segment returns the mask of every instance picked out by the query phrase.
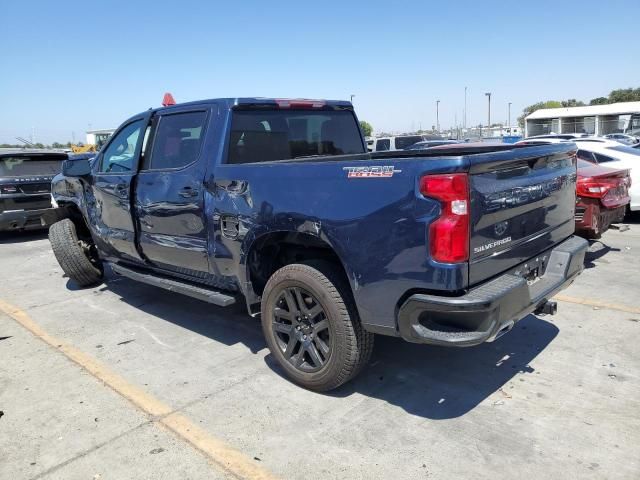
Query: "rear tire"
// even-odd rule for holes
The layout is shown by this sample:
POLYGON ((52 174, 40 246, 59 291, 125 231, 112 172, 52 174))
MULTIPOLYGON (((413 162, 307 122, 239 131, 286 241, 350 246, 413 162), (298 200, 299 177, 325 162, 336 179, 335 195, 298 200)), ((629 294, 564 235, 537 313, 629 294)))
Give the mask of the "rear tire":
POLYGON ((100 283, 103 277, 102 265, 95 253, 90 253, 92 246, 80 240, 78 237, 74 223, 69 219, 64 219, 51 225, 49 232, 49 239, 55 256, 58 262, 68 277, 82 287, 91 286, 100 283))
POLYGON ((290 264, 276 271, 268 281, 263 293, 261 309, 261 319, 264 334, 271 352, 290 380, 308 389, 321 392, 334 389, 355 377, 369 361, 373 349, 374 335, 364 330, 361 326, 349 287, 338 270, 331 263, 318 261, 299 264, 290 264))

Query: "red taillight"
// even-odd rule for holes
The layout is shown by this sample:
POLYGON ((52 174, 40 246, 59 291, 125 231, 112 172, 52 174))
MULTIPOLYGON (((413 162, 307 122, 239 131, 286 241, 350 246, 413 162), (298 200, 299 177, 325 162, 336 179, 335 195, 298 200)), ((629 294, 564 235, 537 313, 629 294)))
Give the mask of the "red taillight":
POLYGON ((276 99, 276 103, 279 108, 301 109, 310 108, 321 108, 325 106, 327 102, 320 100, 316 100, 296 99, 292 100, 286 99, 276 99))
POLYGON ((470 232, 469 209, 469 187, 467 174, 457 173, 459 174, 433 175, 428 175, 421 178, 420 183, 420 191, 424 196, 439 200, 442 206, 440 217, 429 226, 429 235, 430 251, 432 259, 438 262, 449 263, 463 262, 469 260, 469 238, 470 232))
POLYGON ((595 180, 582 181, 578 180, 576 187, 576 194, 583 197, 598 198, 602 198, 611 188, 615 188, 618 184, 616 180, 610 181, 603 180, 599 181, 595 180))
POLYGON ((578 197, 586 197, 599 199, 605 207, 611 208, 619 205, 621 201, 628 197, 628 189, 630 184, 629 177, 624 178, 594 179, 577 180, 576 191, 578 197))
POLYGON ((4 186, 0 186, 0 192, 6 194, 11 194, 18 193, 18 190, 16 186, 12 185, 2 185, 4 186))

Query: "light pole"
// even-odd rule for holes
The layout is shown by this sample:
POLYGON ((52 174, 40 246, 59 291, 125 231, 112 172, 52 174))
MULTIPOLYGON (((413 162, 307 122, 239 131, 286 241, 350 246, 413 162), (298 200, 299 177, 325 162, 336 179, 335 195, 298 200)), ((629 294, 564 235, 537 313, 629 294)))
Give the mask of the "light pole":
POLYGON ((355 94, 351 94, 350 97, 350 103, 353 103, 353 99, 356 95, 355 94))
POLYGON ((487 126, 490 130, 491 126, 491 92, 488 92, 484 94, 488 97, 488 119, 487 126))
POLYGON ((436 129, 438 133, 440 132, 439 117, 439 106, 440 100, 437 100, 436 103, 436 129))
POLYGON ((509 134, 511 134, 510 117, 511 119, 510 114, 512 102, 508 102, 508 120, 507 125, 509 129, 509 134))
POLYGON ((467 88, 465 85, 464 104, 464 113, 463 128, 466 129, 467 125, 467 88))

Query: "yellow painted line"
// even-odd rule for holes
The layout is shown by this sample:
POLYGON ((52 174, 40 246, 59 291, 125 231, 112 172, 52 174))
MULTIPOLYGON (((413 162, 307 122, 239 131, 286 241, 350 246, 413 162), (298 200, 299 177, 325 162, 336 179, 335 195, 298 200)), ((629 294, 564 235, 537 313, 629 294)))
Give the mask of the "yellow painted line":
POLYGON ((253 460, 221 440, 212 436, 206 431, 181 414, 143 390, 132 384, 89 355, 49 334, 30 318, 27 313, 0 299, 0 310, 12 318, 35 336, 60 352, 120 395, 128 400, 144 413, 153 417, 153 421, 166 428, 201 452, 218 467, 240 479, 255 480, 273 480, 277 478, 272 473, 256 464, 253 460))
POLYGON ((593 300, 582 298, 574 297, 563 295, 556 295, 554 298, 559 301, 601 308, 615 310, 628 313, 636 314, 640 314, 640 308, 614 303, 610 303, 593 300))

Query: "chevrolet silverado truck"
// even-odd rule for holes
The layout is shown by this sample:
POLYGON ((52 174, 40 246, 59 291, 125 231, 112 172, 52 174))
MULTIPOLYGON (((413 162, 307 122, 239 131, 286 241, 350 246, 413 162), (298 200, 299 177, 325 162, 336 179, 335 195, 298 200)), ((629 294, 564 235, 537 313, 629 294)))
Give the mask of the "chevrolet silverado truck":
POLYGON ((30 149, 0 149, 0 231, 14 231, 40 229, 44 227, 41 222, 41 216, 52 208, 52 201, 50 192, 52 179, 61 171, 63 161, 67 159, 67 154, 56 150, 30 149))
POLYGON ((576 182, 576 145, 522 146, 488 144, 427 150, 369 153, 351 103, 340 101, 239 98, 201 101, 146 111, 124 122, 94 159, 67 161, 51 186, 58 207, 48 218, 52 249, 64 272, 82 287, 100 283, 107 268, 114 274, 193 297, 222 307, 243 301, 250 316, 259 316, 268 347, 288 378, 307 388, 326 392, 353 378, 370 360, 375 334, 398 336, 410 342, 449 346, 470 346, 497 339, 530 313, 556 313, 552 296, 570 284, 582 270, 587 241, 573 235, 576 182))

